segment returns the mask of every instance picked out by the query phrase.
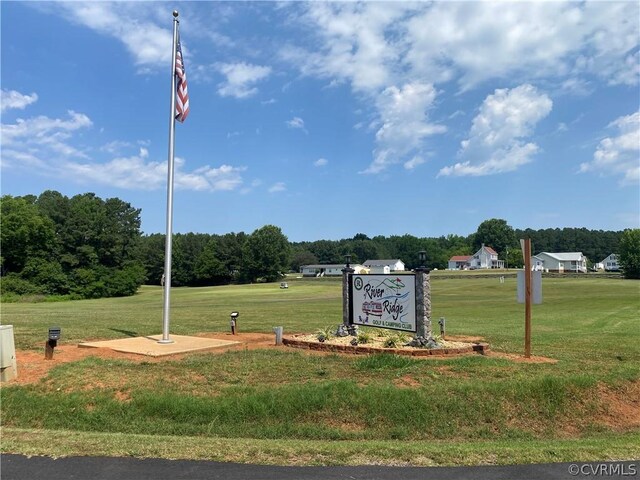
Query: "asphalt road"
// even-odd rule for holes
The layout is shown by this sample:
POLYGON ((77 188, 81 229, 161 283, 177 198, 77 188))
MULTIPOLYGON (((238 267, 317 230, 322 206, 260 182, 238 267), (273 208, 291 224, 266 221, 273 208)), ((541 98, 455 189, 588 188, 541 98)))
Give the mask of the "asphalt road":
POLYGON ((5 480, 32 480, 36 479, 59 480, 210 480, 335 480, 351 479, 362 480, 452 480, 456 479, 493 480, 527 480, 605 478, 622 478, 627 479, 640 478, 640 461, 591 463, 567 463, 503 466, 457 467, 393 467, 371 466, 339 467, 293 467, 252 465, 199 461, 97 457, 70 457, 55 459, 47 457, 28 457, 21 455, 4 454, 0 459, 0 479, 5 480))

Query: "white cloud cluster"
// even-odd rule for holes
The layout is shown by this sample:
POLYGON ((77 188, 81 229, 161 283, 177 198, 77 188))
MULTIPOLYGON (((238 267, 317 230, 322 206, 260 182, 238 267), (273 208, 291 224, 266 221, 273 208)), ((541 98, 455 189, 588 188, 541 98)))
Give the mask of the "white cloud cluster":
MULTIPOLYGON (((116 158, 106 163, 91 163, 65 162, 63 167, 66 172, 84 183, 96 183, 124 189, 139 190, 153 190, 166 188, 167 162, 149 161, 148 156, 148 149, 140 148, 139 153, 133 156, 116 158)), ((199 191, 225 191, 234 190, 241 186, 243 182, 241 174, 246 168, 226 165, 216 168, 205 166, 190 172, 184 170, 185 162, 182 158, 176 157, 174 161, 174 185, 176 189, 199 191)))
POLYGON ((276 193, 281 192, 286 190, 286 184, 283 182, 277 182, 268 189, 269 194, 270 193, 276 193))
MULTIPOLYGON (((120 188, 150 190, 166 187, 167 162, 150 161, 147 148, 140 148, 139 154, 127 157, 118 157, 103 163, 98 162, 91 158, 89 150, 76 147, 77 140, 72 137, 77 132, 92 127, 93 123, 85 114, 69 111, 66 119, 52 118, 41 116, 25 119, 17 119, 14 124, 1 124, 2 146, 0 161, 3 168, 27 168, 32 173, 70 179, 84 183, 96 183, 120 188)), ((184 170, 184 159, 175 158, 175 186, 179 189, 202 191, 216 191, 235 190, 243 184, 242 173, 247 168, 225 165, 215 168, 207 165, 190 172, 184 170)), ((120 150, 131 146, 129 142, 113 141, 103 146, 100 150, 113 154, 120 150)))
POLYGON ((297 116, 285 122, 288 128, 295 129, 299 129, 305 132, 305 133, 309 133, 308 132, 305 127, 305 123, 303 119, 297 116))
POLYGON ((254 65, 242 62, 238 63, 221 63, 217 65, 217 69, 227 77, 225 81, 219 84, 218 92, 221 96, 225 97, 229 96, 241 99, 249 97, 257 93, 256 83, 268 77, 271 72, 271 68, 267 66, 254 65))
MULTIPOLYGON (((170 64, 171 57, 172 34, 169 21, 164 28, 159 26, 154 18, 155 8, 152 4, 119 2, 57 2, 53 4, 39 4, 36 8, 41 8, 65 17, 75 23, 89 28, 101 34, 113 37, 122 42, 138 67, 143 72, 170 64)), ((186 49, 183 45, 184 54, 188 55, 186 49)))
MULTIPOLYGON (((391 163, 403 163, 407 169, 424 162, 424 157, 409 149, 390 148, 389 142, 394 132, 390 125, 404 125, 405 117, 390 124, 385 109, 388 93, 409 84, 438 85, 456 82, 460 90, 468 90, 488 81, 506 80, 509 84, 544 79, 546 84, 556 85, 558 89, 583 95, 590 93, 592 79, 597 78, 610 84, 637 85, 640 77, 639 24, 640 7, 637 2, 398 2, 342 3, 310 2, 304 5, 300 20, 317 32, 316 44, 304 47, 289 45, 281 50, 281 58, 296 65, 303 74, 347 83, 368 102, 375 105, 379 123, 387 126, 377 134, 373 162, 365 171, 369 173, 381 172, 391 163)), ((509 170, 527 162, 537 147, 532 143, 522 144, 515 142, 493 152, 489 164, 471 168, 458 167, 457 173, 484 175, 509 170)), ((400 136, 415 148, 426 149, 424 127, 439 130, 425 118, 416 122, 417 108, 406 111, 408 123, 400 131, 400 136)))
POLYGON ((461 142, 461 148, 458 154, 464 161, 441 169, 438 176, 480 176, 512 171, 531 161, 531 156, 538 151, 538 146, 530 141, 525 143, 524 138, 531 135, 537 123, 549 114, 553 104, 550 98, 528 83, 512 89, 498 89, 486 98, 473 122, 468 139, 461 142))
POLYGON ((12 109, 22 109, 38 100, 38 96, 35 92, 30 95, 22 94, 14 90, 8 90, 2 89, 0 92, 0 111, 4 112, 4 111, 12 109))
POLYGON ((319 158, 312 164, 316 167, 323 167, 327 165, 328 164, 328 160, 324 158, 319 158))
POLYGON ((636 185, 640 183, 640 111, 626 116, 622 116, 610 123, 607 128, 617 128, 617 135, 604 138, 599 144, 595 151, 591 162, 581 163, 580 172, 598 172, 604 175, 622 176, 621 185, 636 185))
POLYGON ((64 157, 88 158, 86 153, 75 147, 69 142, 72 132, 93 126, 91 120, 86 115, 69 110, 67 119, 54 119, 44 116, 39 116, 27 119, 17 119, 15 124, 2 124, 2 156, 3 166, 9 166, 15 161, 23 162, 27 161, 33 166, 47 167, 47 163, 52 162, 64 157))
MULTIPOLYGON (((427 136, 447 131, 444 126, 434 124, 429 122, 426 113, 433 103, 437 93, 432 85, 415 82, 407 84, 400 88, 393 86, 387 88, 378 96, 377 105, 381 125, 376 133, 376 141, 377 147, 374 153, 374 160, 363 173, 378 173, 386 169, 388 165, 399 162, 409 154, 420 150, 423 141, 427 136)), ((405 168, 411 169, 422 163, 417 156, 405 163, 405 168)))

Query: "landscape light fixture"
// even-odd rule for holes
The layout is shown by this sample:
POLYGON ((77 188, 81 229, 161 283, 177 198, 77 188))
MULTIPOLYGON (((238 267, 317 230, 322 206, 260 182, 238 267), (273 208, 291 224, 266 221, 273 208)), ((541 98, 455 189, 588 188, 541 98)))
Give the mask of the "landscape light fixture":
POLYGON ((235 335, 236 333, 236 325, 237 319, 240 313, 236 311, 232 311, 230 315, 230 325, 232 334, 235 335))
POLYGON ((345 254, 346 268, 350 268, 350 264, 352 257, 351 255, 347 254, 346 256, 345 254))
POLYGON ((47 341, 45 345, 45 359, 49 360, 53 359, 54 348, 57 346, 57 342, 61 336, 61 327, 50 327, 48 330, 48 337, 47 341))
POLYGON ((426 251, 424 250, 422 250, 418 252, 419 258, 421 264, 421 268, 425 268, 426 256, 426 251))

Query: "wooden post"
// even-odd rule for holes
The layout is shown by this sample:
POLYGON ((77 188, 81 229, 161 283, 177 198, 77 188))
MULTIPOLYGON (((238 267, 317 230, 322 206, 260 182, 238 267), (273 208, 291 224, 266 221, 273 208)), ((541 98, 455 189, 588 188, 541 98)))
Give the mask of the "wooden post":
POLYGON ((531 238, 524 239, 524 251, 525 297, 525 358, 530 358, 531 354, 531 309, 532 291, 531 258, 531 238))

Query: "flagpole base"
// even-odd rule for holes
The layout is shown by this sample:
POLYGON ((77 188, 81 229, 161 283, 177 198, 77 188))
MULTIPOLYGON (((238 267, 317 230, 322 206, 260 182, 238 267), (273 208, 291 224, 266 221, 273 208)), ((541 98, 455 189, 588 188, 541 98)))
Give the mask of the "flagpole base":
POLYGON ((161 339, 156 342, 159 344, 170 344, 175 343, 174 341, 168 338, 166 339, 161 339))

